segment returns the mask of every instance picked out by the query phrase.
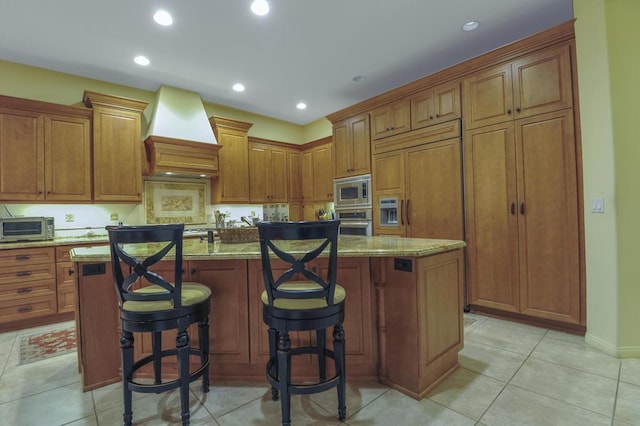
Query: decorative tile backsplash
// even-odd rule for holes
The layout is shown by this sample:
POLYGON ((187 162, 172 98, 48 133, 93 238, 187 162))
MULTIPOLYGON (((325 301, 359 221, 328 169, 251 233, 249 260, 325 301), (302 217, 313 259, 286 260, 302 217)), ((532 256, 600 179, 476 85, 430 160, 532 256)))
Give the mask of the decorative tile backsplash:
POLYGON ((289 208, 288 204, 270 204, 263 206, 263 218, 265 221, 280 222, 289 220, 289 208))

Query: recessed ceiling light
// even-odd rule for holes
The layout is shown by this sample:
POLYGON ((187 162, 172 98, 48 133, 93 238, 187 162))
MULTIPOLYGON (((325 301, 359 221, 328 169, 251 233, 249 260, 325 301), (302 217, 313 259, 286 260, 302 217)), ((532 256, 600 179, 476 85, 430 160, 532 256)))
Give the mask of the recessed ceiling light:
POLYGON ((166 11, 162 10, 158 10, 153 16, 153 18, 158 25, 168 26, 172 24, 173 22, 172 16, 166 11))
POLYGON ((303 102, 301 102, 296 105, 296 109, 303 110, 307 108, 307 105, 303 102))
POLYGON ((234 91, 239 92, 243 92, 245 90, 245 86, 244 85, 240 83, 237 83, 232 86, 232 87, 234 91))
POLYGON ((149 59, 144 56, 140 55, 135 57, 134 60, 135 63, 142 66, 146 66, 150 64, 150 63, 149 59))
POLYGON ((462 26, 462 29, 465 31, 472 31, 478 28, 479 24, 479 22, 475 21, 469 21, 462 26))
POLYGON ((265 0, 253 0, 252 4, 251 5, 251 9, 253 13, 259 16, 263 16, 269 13, 269 8, 270 10, 269 3, 265 0))

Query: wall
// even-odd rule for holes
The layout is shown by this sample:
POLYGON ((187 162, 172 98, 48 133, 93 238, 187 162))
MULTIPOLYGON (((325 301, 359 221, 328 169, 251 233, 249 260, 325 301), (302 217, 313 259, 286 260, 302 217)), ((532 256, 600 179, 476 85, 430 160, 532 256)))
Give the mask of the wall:
POLYGON ((636 23, 640 16, 640 3, 635 0, 574 0, 582 137, 584 184, 587 285, 587 342, 613 355, 620 356, 640 356, 640 333, 636 332, 640 319, 637 305, 640 300, 640 287, 637 282, 639 264, 632 254, 638 251, 634 245, 640 238, 636 217, 640 201, 636 184, 640 179, 640 170, 637 166, 639 144, 633 128, 638 119, 638 109, 632 102, 640 96, 637 72, 640 62, 637 49, 632 44, 640 38, 636 23), (605 197, 605 214, 590 213, 590 200, 594 197, 605 197))

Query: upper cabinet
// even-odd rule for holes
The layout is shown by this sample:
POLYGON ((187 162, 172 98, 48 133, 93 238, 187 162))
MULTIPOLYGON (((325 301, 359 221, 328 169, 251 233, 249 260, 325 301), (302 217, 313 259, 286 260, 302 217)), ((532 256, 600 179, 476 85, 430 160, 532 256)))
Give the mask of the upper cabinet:
POLYGON ((571 107, 573 106, 571 70, 570 49, 568 45, 561 46, 534 53, 509 63, 501 64, 473 74, 463 81, 464 94, 463 105, 466 130, 571 107))
POLYGON ((334 154, 333 159, 335 167, 334 178, 360 175, 369 173, 371 172, 369 114, 363 113, 334 123, 333 128, 333 148, 334 154))
POLYGON ((90 124, 91 110, 22 99, 0 96, 0 201, 41 201, 86 202, 91 201, 91 145, 90 124))
POLYGON ((301 202, 303 198, 302 189, 302 154, 299 150, 288 149, 286 154, 287 158, 287 167, 288 181, 287 190, 288 200, 291 202, 301 202))
POLYGON ((411 125, 410 102, 406 99, 391 103, 375 109, 370 113, 371 119, 371 139, 374 140, 406 132, 411 130, 411 125))
POLYGON ((278 202, 282 203, 287 202, 287 149, 280 147, 261 143, 249 142, 249 169, 250 191, 250 201, 254 203, 269 203, 278 202))
POLYGON ((249 180, 249 166, 248 131, 253 124, 220 117, 212 116, 210 121, 218 142, 221 147, 219 154, 219 178, 212 180, 212 203, 246 203, 250 201, 249 180))
POLYGON ((447 121, 460 118, 461 114, 460 99, 460 85, 458 81, 455 82, 443 84, 421 92, 411 97, 411 129, 413 130, 441 123, 447 121))
POLYGON ((93 157, 94 179, 94 200, 101 202, 140 202, 142 198, 142 153, 141 130, 141 115, 148 103, 141 101, 93 92, 85 91, 83 101, 87 107, 93 108, 93 157))

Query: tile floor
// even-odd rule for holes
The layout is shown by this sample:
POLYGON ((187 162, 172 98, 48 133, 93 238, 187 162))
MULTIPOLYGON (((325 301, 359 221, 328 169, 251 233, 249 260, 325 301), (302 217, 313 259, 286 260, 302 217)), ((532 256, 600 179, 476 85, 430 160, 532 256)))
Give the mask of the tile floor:
MULTIPOLYGON (((482 425, 486 426, 499 425, 640 425, 640 359, 615 359, 585 344, 582 337, 471 314, 464 315, 476 321, 465 327, 465 348, 458 354, 461 367, 422 401, 417 401, 377 383, 349 383, 347 400, 348 414, 345 425, 482 425)), ((0 334, 0 425, 122 425, 120 384, 82 393, 76 355, 70 354, 22 366, 17 366, 19 337, 33 329, 0 334)), ((197 382, 192 387, 192 425, 272 426, 280 424, 280 405, 270 400, 268 388, 262 383, 241 383, 213 384, 210 393, 203 395, 197 382)), ((176 392, 158 395, 134 395, 134 420, 137 425, 179 424, 179 400, 176 392)), ((338 425, 335 392, 330 391, 322 394, 293 398, 292 419, 294 425, 338 425)))

